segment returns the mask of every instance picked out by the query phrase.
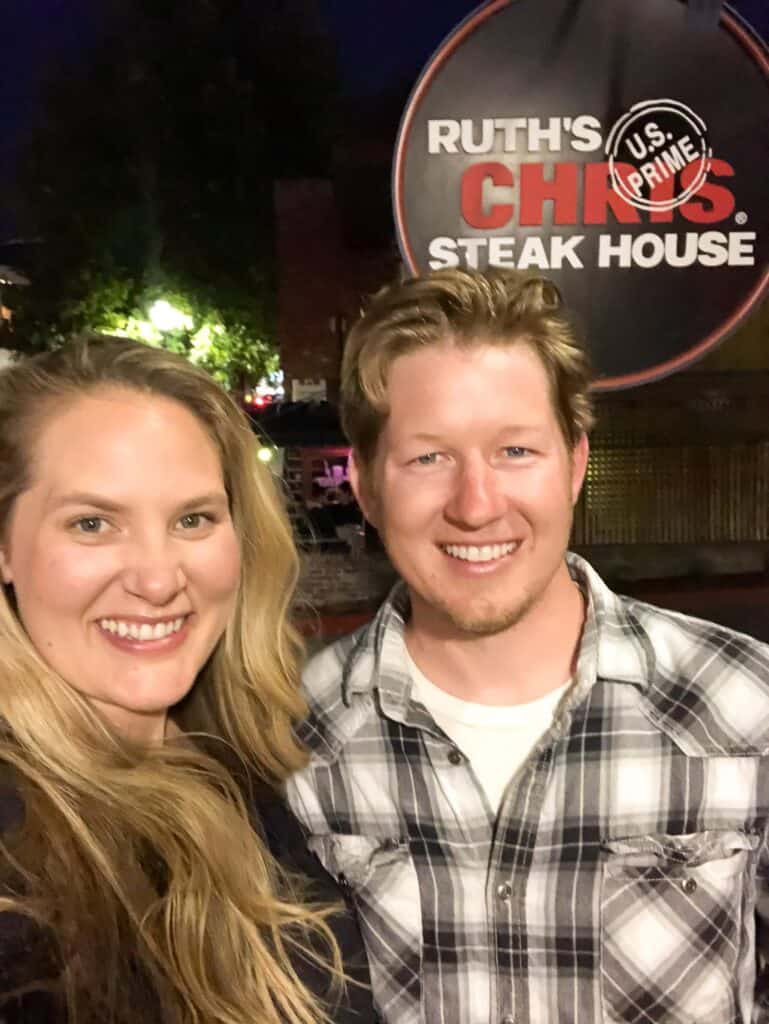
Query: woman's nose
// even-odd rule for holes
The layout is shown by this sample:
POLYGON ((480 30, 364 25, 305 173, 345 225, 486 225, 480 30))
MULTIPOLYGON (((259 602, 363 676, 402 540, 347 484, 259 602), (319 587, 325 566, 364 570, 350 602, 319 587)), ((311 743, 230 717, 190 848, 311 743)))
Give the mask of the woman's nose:
POLYGON ((128 592, 150 604, 160 606, 169 604, 173 599, 186 586, 186 579, 179 553, 171 540, 162 544, 136 545, 123 574, 123 585, 128 592))

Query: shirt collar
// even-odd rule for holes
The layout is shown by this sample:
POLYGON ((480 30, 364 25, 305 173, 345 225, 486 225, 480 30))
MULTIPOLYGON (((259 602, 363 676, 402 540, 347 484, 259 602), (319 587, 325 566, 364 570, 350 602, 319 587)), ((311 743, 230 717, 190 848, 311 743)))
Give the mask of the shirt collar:
POLYGON ((586 597, 587 610, 577 667, 578 680, 588 679, 591 686, 597 679, 632 684, 644 690, 655 673, 655 657, 645 629, 634 614, 632 602, 612 591, 588 562, 571 552, 566 556, 569 572, 586 597))
MULTIPOLYGON (((654 656, 644 630, 632 614, 627 601, 609 589, 595 570, 580 556, 568 552, 566 559, 570 574, 582 591, 586 602, 586 614, 575 676, 575 684, 565 705, 570 708, 583 699, 598 679, 631 684, 644 690, 654 671, 654 656)), ((395 585, 369 625, 363 632, 356 650, 348 663, 344 686, 346 704, 356 695, 378 691, 383 711, 403 722, 407 718, 411 691, 411 680, 405 653, 405 625, 411 612, 407 586, 401 581, 395 585)))

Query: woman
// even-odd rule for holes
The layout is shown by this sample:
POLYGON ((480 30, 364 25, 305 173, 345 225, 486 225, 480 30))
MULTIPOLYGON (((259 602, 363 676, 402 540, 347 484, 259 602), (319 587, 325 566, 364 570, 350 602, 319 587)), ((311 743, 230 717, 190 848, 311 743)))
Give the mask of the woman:
POLYGON ((287 619, 297 568, 290 533, 268 471, 259 465, 247 420, 207 375, 178 357, 121 339, 80 343, 25 361, 0 376, 0 680, 0 1022, 102 1024, 307 1024, 373 1020, 359 933, 331 881, 304 849, 303 837, 279 796, 283 780, 306 760, 292 730, 303 709, 296 677, 297 642, 287 619))

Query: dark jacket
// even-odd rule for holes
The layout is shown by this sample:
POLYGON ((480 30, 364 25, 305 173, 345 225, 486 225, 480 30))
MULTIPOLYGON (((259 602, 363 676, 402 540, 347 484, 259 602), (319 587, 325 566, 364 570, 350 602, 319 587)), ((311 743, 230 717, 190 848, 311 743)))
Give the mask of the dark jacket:
MULTIPOLYGON (((0 912, 0 1024, 66 1024, 66 1013, 57 992, 55 974, 56 953, 26 917, 0 912)), ((256 794, 252 805, 254 825, 263 835, 276 860, 289 871, 304 875, 309 881, 309 898, 319 903, 340 903, 344 900, 337 885, 307 848, 301 827, 279 795, 263 787, 256 794)), ((376 1019, 371 1000, 368 971, 361 934, 353 911, 344 903, 344 909, 330 919, 329 924, 339 945, 346 972, 357 984, 348 984, 343 988, 337 1005, 329 1011, 333 1024, 374 1024, 376 1019)), ((295 970, 310 990, 322 997, 327 996, 329 981, 328 973, 311 961, 297 955, 294 964, 295 970)), ((0 834, 18 824, 23 814, 23 807, 16 791, 0 782, 0 834)), ((152 1007, 156 1005, 150 993, 137 991, 137 1024, 156 1024, 152 1007)))

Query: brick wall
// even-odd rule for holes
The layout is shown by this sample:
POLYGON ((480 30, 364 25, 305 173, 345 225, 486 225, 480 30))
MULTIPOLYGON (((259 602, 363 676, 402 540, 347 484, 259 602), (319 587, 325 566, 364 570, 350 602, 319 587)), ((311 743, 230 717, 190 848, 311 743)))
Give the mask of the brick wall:
POLYGON ((313 613, 336 614, 376 607, 386 595, 395 580, 395 574, 386 557, 381 554, 364 554, 356 558, 346 554, 312 552, 302 554, 302 572, 298 596, 299 616, 304 617, 313 613))
POLYGON ((359 315, 362 299, 389 281, 398 270, 393 248, 353 244, 341 220, 332 182, 318 179, 277 182, 275 190, 276 246, 278 277, 278 300, 277 323, 281 365, 286 377, 286 393, 290 396, 291 379, 326 378, 328 400, 335 401, 338 395, 339 372, 345 324, 348 329, 359 315))

